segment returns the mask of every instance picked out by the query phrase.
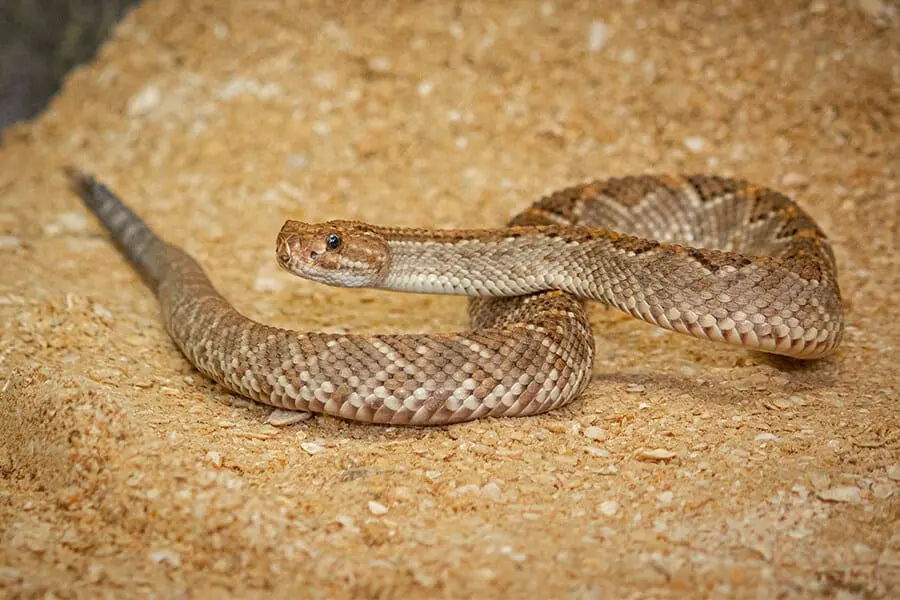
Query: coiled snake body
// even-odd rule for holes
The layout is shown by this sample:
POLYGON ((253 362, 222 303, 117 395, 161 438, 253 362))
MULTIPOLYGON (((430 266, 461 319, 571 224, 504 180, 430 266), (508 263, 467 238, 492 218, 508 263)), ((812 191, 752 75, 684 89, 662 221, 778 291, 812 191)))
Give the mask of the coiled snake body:
POLYGON ((340 221, 312 225, 287 221, 276 242, 279 265, 293 272, 329 284, 486 296, 470 300, 471 330, 465 333, 362 336, 290 331, 257 323, 238 313, 214 288, 199 265, 182 250, 163 241, 115 195, 91 177, 70 168, 73 188, 100 220, 158 297, 170 336, 198 370, 234 392, 274 406, 329 414, 356 421, 426 425, 460 422, 481 417, 536 414, 569 403, 583 391, 590 379, 595 345, 582 300, 598 300, 664 328, 715 341, 801 358, 818 358, 831 352, 841 340, 843 317, 833 254, 822 231, 797 205, 779 193, 738 180, 706 176, 668 177, 639 176, 595 182, 553 193, 517 216, 504 229, 460 231, 387 228, 340 221))

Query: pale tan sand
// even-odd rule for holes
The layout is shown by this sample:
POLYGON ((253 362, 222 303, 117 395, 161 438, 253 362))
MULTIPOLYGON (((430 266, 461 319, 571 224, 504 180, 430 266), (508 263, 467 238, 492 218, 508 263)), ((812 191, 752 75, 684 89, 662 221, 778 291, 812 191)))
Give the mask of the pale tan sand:
POLYGON ((9 133, 0 160, 0 592, 5 597, 309 597, 623 598, 628 597, 898 597, 900 593, 900 424, 898 420, 900 265, 900 37, 896 2, 651 2, 367 3, 233 2, 161 0, 134 11, 94 62, 73 75, 45 115, 9 133), (835 243, 847 311, 846 341, 834 358, 802 366, 661 332, 598 306, 592 312, 598 348, 594 381, 581 402, 544 416, 425 430, 357 425, 322 416, 280 428, 265 423, 271 409, 230 396, 195 372, 166 337, 154 299, 65 185, 61 166, 74 162, 105 180, 167 238, 192 252, 238 309, 266 323, 303 329, 365 332, 440 331, 466 327, 464 300, 327 288, 294 279, 274 267, 273 239, 284 219, 356 218, 384 224, 443 226, 497 225, 544 193, 585 179, 644 172, 711 172, 745 177, 786 191, 814 215, 835 243))

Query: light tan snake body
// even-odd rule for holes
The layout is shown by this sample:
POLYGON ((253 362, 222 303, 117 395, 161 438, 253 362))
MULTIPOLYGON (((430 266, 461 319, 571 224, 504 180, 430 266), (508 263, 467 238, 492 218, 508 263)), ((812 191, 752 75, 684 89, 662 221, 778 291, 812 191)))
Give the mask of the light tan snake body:
POLYGON ((471 299, 472 329, 466 333, 359 336, 293 331, 261 325, 239 314, 214 288, 199 265, 182 250, 161 240, 109 190, 89 176, 70 169, 74 189, 105 226, 159 298, 168 333, 199 371, 235 392, 270 405, 329 414, 356 421, 427 425, 451 423, 487 416, 511 416, 541 413, 578 398, 590 379, 595 345, 581 299, 599 300, 659 326, 703 338, 800 358, 818 358, 831 352, 841 340, 843 317, 833 254, 822 232, 806 213, 782 194, 741 181, 707 176, 671 177, 630 177, 596 182, 556 192, 519 214, 506 229, 454 231, 383 228, 348 221, 312 225, 287 221, 276 243, 279 263, 288 270, 327 283, 414 291, 503 296, 471 299))

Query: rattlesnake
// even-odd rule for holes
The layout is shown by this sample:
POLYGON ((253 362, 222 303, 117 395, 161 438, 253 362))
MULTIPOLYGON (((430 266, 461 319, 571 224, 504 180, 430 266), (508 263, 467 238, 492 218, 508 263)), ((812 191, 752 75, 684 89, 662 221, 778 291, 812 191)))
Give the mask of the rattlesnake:
POLYGON ((659 326, 703 338, 799 358, 819 358, 833 351, 841 339, 843 316, 833 253, 822 231, 795 203, 777 192, 739 180, 700 175, 680 177, 635 176, 594 182, 552 193, 512 219, 507 229, 459 231, 387 228, 346 221, 309 225, 288 220, 276 239, 278 264, 294 273, 330 284, 485 296, 470 300, 471 330, 465 333, 362 336, 293 331, 261 325, 241 315, 214 288, 200 266, 182 250, 165 242, 104 185, 74 169, 68 169, 74 190, 97 216, 157 296, 170 337, 199 371, 237 393, 274 406, 329 414, 356 421, 426 425, 452 423, 488 416, 514 416, 540 413, 568 403, 580 395, 590 380, 595 345, 582 300, 595 299, 659 326))

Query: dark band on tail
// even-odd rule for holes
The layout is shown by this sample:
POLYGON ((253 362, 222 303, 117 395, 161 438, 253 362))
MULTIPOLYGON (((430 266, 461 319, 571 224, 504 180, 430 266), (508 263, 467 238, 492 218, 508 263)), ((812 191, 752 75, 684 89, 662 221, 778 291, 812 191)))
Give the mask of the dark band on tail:
POLYGON ((141 218, 130 209, 104 185, 91 176, 74 167, 66 166, 65 170, 70 180, 71 188, 103 224, 121 251, 135 267, 151 288, 155 291, 166 267, 164 258, 166 245, 141 218))

